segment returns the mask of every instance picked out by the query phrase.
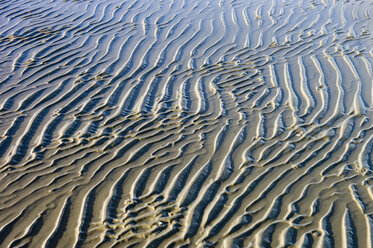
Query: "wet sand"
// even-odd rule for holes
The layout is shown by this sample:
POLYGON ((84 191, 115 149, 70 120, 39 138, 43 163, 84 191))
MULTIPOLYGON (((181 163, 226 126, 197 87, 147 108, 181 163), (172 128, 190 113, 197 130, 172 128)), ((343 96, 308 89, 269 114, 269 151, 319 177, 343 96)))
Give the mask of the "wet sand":
POLYGON ((134 0, 81 1, 2 0, 0 7, 0 247, 373 247, 373 162, 373 3, 369 1, 316 1, 172 0, 156 1, 134 0))

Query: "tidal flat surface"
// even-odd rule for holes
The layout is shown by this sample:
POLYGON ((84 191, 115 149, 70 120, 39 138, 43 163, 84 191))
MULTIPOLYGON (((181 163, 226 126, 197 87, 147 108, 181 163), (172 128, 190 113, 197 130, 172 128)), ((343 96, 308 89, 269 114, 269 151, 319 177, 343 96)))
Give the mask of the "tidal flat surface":
POLYGON ((79 0, 0 0, 0 247, 339 247, 373 247, 373 2, 353 0, 204 0, 79 0))

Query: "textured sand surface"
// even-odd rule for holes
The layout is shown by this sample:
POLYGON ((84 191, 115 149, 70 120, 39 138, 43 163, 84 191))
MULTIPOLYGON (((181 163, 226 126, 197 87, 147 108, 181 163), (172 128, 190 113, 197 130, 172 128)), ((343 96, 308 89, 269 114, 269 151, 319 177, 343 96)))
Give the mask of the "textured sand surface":
POLYGON ((79 0, 0 0, 0 247, 321 247, 373 247, 373 225, 373 2, 353 0, 295 0, 160 0, 79 0))

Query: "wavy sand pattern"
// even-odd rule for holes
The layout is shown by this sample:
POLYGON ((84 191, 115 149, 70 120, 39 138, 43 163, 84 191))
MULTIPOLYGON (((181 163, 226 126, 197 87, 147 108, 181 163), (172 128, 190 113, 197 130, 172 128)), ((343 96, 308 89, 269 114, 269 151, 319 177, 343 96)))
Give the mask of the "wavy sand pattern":
POLYGON ((317 0, 313 1, 271 0, 262 1, 226 0, 167 0, 157 1, 135 0, 75 0, 0 0, 0 9, 0 247, 341 247, 372 247, 373 239, 373 20, 373 5, 371 1, 317 0))

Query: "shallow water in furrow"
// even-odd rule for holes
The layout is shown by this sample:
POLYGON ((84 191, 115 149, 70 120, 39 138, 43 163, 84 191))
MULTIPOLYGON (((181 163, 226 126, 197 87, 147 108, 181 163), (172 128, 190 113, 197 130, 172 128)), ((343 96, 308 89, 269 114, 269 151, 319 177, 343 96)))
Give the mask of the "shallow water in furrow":
POLYGON ((156 1, 134 0, 47 0, 0 0, 0 247, 373 247, 373 3, 369 1, 301 0, 266 1, 222 0, 168 0, 156 1))

